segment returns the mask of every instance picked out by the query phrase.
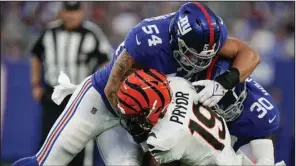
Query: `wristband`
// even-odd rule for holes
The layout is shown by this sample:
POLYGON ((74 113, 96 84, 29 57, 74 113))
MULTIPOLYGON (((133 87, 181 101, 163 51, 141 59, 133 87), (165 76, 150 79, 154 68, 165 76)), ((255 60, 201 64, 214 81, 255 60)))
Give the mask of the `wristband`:
POLYGON ((221 84, 224 88, 228 90, 231 89, 237 85, 240 81, 240 74, 238 69, 233 67, 231 68, 222 74, 217 77, 216 77, 215 81, 216 81, 221 84))

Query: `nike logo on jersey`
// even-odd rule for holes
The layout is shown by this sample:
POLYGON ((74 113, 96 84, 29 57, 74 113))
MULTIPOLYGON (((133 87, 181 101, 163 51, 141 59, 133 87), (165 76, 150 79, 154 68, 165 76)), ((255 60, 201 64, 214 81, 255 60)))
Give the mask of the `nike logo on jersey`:
POLYGON ((141 44, 140 40, 139 42, 136 34, 136 39, 137 45, 140 45, 141 44))
POLYGON ((269 123, 271 123, 275 120, 276 116, 276 115, 271 119, 269 119, 269 123))

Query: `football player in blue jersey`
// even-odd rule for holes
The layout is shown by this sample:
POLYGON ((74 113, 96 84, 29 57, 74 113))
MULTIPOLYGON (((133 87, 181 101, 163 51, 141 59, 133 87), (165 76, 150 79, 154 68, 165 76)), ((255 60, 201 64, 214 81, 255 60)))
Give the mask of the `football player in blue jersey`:
POLYGON ((207 106, 211 107, 215 105, 227 94, 227 95, 220 105, 220 109, 215 109, 229 116, 233 115, 227 118, 230 126, 230 131, 238 140, 235 146, 238 147, 247 143, 251 139, 267 137, 278 128, 279 118, 278 112, 270 96, 265 97, 264 93, 256 86, 260 85, 249 80, 248 77, 260 62, 260 58, 256 52, 241 41, 234 38, 228 37, 226 25, 220 17, 215 15, 207 6, 195 2, 185 4, 175 13, 156 17, 143 20, 129 32, 125 40, 114 59, 114 63, 106 67, 106 73, 102 72, 95 73, 95 80, 98 86, 99 91, 104 89, 105 95, 114 110, 117 106, 117 100, 116 93, 119 86, 126 76, 139 67, 153 68, 165 74, 174 74, 188 79, 192 81, 194 85, 200 85, 205 87, 199 94, 198 101, 207 106), (242 107, 241 102, 246 94, 242 93, 238 101, 228 100, 230 92, 237 85, 244 84, 247 78, 248 84, 248 97, 245 102, 247 111, 243 111, 241 117, 237 119, 241 112, 232 112, 230 107, 242 107), (220 61, 222 57, 232 60, 224 73, 216 77, 212 77, 209 73, 215 67, 215 63, 220 61), (102 77, 104 74, 109 76, 107 80, 102 77), (207 80, 215 78, 215 81, 207 80))
MULTIPOLYGON (((145 19, 133 28, 129 32, 124 41, 118 48, 109 64, 86 79, 76 88, 67 106, 54 125, 44 144, 37 154, 31 157, 24 158, 14 163, 15 166, 22 165, 34 166, 37 165, 67 165, 79 151, 81 151, 88 141, 95 137, 102 157, 106 165, 140 165, 142 161, 142 157, 143 153, 139 146, 119 124, 118 118, 114 110, 117 110, 117 98, 116 94, 121 84, 129 74, 138 69, 143 68, 150 68, 155 69, 165 74, 175 74, 193 81, 196 74, 200 75, 209 69, 214 57, 226 57, 233 61, 225 74, 221 74, 214 79, 217 81, 201 80, 195 83, 205 86, 200 93, 199 101, 205 104, 214 105, 220 101, 227 91, 232 89, 238 84, 245 81, 259 63, 260 59, 256 52, 238 39, 228 37, 226 25, 220 17, 216 15, 206 6, 200 3, 193 2, 184 4, 177 12, 152 18, 145 19), (215 93, 207 93, 213 89, 215 86, 215 93)), ((62 98, 68 93, 66 83, 59 86, 66 86, 58 90, 56 98, 62 98)), ((240 128, 240 125, 248 125, 249 120, 242 121, 233 127, 240 128)), ((264 111, 261 105, 255 104, 252 110, 264 111)), ((252 125, 259 129, 261 124, 252 125)), ((134 87, 132 83, 128 86, 134 87)))
MULTIPOLYGON (((200 80, 192 83, 199 91, 196 101, 200 102, 205 106, 210 107, 219 114, 226 120, 232 138, 232 142, 235 150, 240 148, 250 159, 254 159, 252 155, 251 146, 250 142, 256 139, 257 145, 252 147, 255 148, 261 149, 261 153, 267 150, 273 153, 274 149, 273 144, 270 139, 273 132, 276 131, 279 125, 280 119, 279 111, 274 101, 267 91, 258 83, 249 77, 244 81, 236 85, 236 86, 229 90, 223 89, 223 96, 221 100, 217 104, 211 105, 211 102, 207 102, 207 100, 203 100, 203 94, 208 95, 207 93, 213 94, 213 96, 220 96, 222 94, 218 92, 216 84, 218 84, 221 78, 225 75, 229 74, 229 69, 233 65, 233 60, 220 57, 215 57, 209 68, 204 72, 194 76, 193 80, 200 80), (202 92, 209 90, 205 88, 207 84, 212 84, 212 89, 207 92, 202 92)), ((270 161, 274 163, 274 155, 270 156, 270 161)))
MULTIPOLYGON (((279 114, 273 101, 266 91, 257 83, 248 78, 260 61, 258 54, 252 49, 238 39, 228 37, 226 26, 221 18, 217 16, 206 6, 199 3, 186 3, 175 13, 152 18, 146 19, 141 22, 129 32, 115 61, 111 68, 107 83, 98 75, 95 79, 99 85, 103 81, 105 95, 113 108, 116 109, 117 105, 116 93, 121 82, 134 70, 141 67, 153 68, 165 74, 176 74, 192 81, 201 80, 193 83, 195 85, 205 86, 199 94, 198 101, 209 107, 216 106, 216 111, 221 113, 228 121, 230 131, 237 139, 235 146, 236 149, 241 146, 247 144, 250 140, 269 137, 271 133, 277 129, 279 124, 279 114), (226 71, 222 74, 214 77, 210 74, 216 64, 225 63, 224 66, 219 70, 226 71), (218 105, 216 105, 225 95, 225 98, 218 105), (231 59, 224 63, 223 58, 231 59), (237 93, 232 93, 234 88, 237 93), (242 111, 242 106, 247 111, 242 111), (215 81, 207 80, 208 79, 215 79, 215 81), (241 88, 246 87, 245 91, 241 88), (226 68, 225 64, 229 64, 226 68)), ((267 140, 266 147, 274 148, 271 142, 267 140)))
POLYGON ((168 74, 177 73, 178 76, 189 78, 194 74, 204 70, 208 68, 212 61, 213 57, 218 56, 226 57, 234 60, 234 62, 228 75, 225 75, 227 81, 223 81, 224 85, 218 84, 227 89, 233 88, 236 84, 245 80, 252 72, 261 60, 256 52, 238 39, 228 37, 226 26, 222 19, 214 14, 207 6, 195 2, 185 4, 175 13, 147 19, 142 21, 129 32, 123 44, 123 49, 119 54, 114 57, 113 62, 106 66, 105 70, 95 73, 94 78, 100 90, 104 88, 105 95, 113 108, 116 109, 117 102, 116 93, 120 84, 126 77, 132 71, 136 68, 141 67, 153 68, 163 73, 168 74))

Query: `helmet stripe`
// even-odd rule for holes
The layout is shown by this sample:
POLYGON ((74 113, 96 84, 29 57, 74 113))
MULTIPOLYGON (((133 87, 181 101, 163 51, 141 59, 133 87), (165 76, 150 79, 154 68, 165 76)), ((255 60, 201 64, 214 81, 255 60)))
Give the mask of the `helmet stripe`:
POLYGON ((218 56, 215 56, 212 61, 206 73, 206 79, 211 79, 212 77, 213 70, 217 60, 218 60, 218 56))
POLYGON ((128 108, 136 113, 137 113, 137 110, 128 104, 124 101, 119 98, 118 97, 118 102, 122 104, 126 107, 128 108))
POLYGON ((148 71, 145 72, 152 77, 160 82, 164 82, 165 80, 162 79, 158 77, 158 76, 151 72, 150 68, 148 71))
POLYGON ((160 111, 162 107, 158 107, 156 111, 154 112, 157 113, 160 111))
POLYGON ((135 101, 137 103, 141 110, 143 110, 143 108, 141 104, 136 98, 132 96, 127 93, 126 93, 120 89, 120 92, 125 95, 129 97, 135 101))
POLYGON ((135 84, 131 83, 127 80, 124 82, 130 87, 136 91, 138 91, 144 98, 147 104, 148 106, 149 104, 149 99, 147 95, 143 89, 135 84))
MULTIPOLYGON (((149 72, 146 73, 148 74, 161 82, 165 82, 164 81, 168 82, 167 77, 163 74, 160 72, 158 72, 154 70, 149 69, 149 72), (161 81, 161 77, 160 79, 156 74, 158 74, 163 77, 161 81)), ((171 101, 171 96, 170 89, 168 88, 166 88, 168 92, 170 99, 169 97, 169 101, 171 101)))
POLYGON ((162 93, 155 87, 151 84, 147 82, 144 78, 139 75, 137 71, 136 70, 135 75, 148 85, 150 87, 151 87, 152 90, 158 95, 161 100, 161 105, 164 106, 165 100, 165 99, 162 93))
MULTIPOLYGON (((159 78, 153 71, 153 70, 148 69, 150 70, 146 73, 149 75, 153 77, 159 81, 162 82, 167 81, 166 79, 166 75, 165 77, 162 73, 158 72, 155 73, 159 73, 162 77, 163 75, 163 79, 159 78)), ((169 88, 166 88, 168 92, 169 95, 170 93, 170 92, 169 88)), ((168 100, 171 100, 171 96, 170 94, 170 99, 168 100)))
POLYGON ((153 77, 157 80, 161 82, 166 82, 167 81, 166 76, 165 76, 161 73, 154 70, 148 69, 150 70, 146 71, 147 74, 153 77))
POLYGON ((203 5, 197 2, 194 2, 194 4, 198 6, 200 8, 206 19, 209 27, 209 49, 211 49, 214 43, 214 27, 213 29, 211 18, 208 12, 203 5))

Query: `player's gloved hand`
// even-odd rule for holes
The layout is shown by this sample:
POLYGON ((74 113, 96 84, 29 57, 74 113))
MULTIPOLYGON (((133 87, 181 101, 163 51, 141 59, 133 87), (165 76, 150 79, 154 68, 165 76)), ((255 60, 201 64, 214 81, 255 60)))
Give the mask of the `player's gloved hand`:
POLYGON ((220 75, 216 77, 215 81, 211 80, 204 80, 193 82, 192 85, 197 88, 198 87, 204 87, 199 93, 197 90, 198 94, 196 97, 195 101, 201 103, 205 106, 211 107, 218 103, 226 93, 229 90, 233 88, 239 83, 240 79, 240 74, 238 69, 233 67, 231 68, 220 75))
POLYGON ((197 95, 195 98, 195 101, 203 104, 204 106, 211 107, 218 103, 226 93, 228 90, 224 88, 221 84, 215 81, 211 80, 200 80, 202 81, 197 81, 192 83, 192 84, 194 87, 198 87, 199 86, 204 87, 197 95))

